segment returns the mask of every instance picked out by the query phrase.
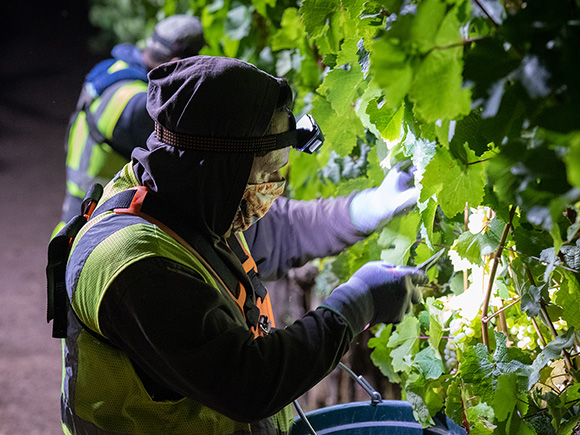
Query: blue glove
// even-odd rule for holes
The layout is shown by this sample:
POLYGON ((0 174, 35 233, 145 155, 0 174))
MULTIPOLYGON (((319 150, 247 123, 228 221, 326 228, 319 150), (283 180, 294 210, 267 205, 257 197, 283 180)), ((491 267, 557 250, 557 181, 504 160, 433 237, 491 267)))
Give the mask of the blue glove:
POLYGON ((350 209, 350 213, 352 221, 356 228, 362 232, 369 233, 379 230, 391 219, 398 214, 403 213, 409 208, 417 203, 418 195, 418 190, 414 185, 414 168, 404 169, 407 162, 400 162, 389 171, 380 186, 376 188, 365 189, 356 195, 351 202, 350 209))
POLYGON ((368 324, 385 323, 398 323, 402 321, 404 315, 410 311, 412 305, 420 301, 422 296, 419 287, 428 283, 428 279, 423 271, 411 267, 401 266, 395 266, 382 261, 372 261, 364 265, 352 275, 349 281, 337 287, 321 306, 337 313, 345 318, 355 335, 362 331, 368 324))

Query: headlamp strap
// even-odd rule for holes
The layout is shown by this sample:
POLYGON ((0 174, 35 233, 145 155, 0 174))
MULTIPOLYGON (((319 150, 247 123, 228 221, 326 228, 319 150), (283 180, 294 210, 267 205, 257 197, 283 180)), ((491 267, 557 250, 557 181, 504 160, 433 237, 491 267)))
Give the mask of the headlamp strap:
POLYGON ((210 152, 245 153, 263 153, 296 145, 296 130, 291 130, 284 133, 259 137, 240 138, 220 137, 206 137, 196 136, 170 131, 157 122, 155 122, 155 133, 158 140, 163 143, 178 148, 182 148, 210 152))

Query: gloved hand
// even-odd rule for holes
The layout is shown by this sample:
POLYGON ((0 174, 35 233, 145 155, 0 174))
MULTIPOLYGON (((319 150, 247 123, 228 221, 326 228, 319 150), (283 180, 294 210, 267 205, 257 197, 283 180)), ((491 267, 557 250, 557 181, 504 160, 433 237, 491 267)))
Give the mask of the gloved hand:
POLYGON ((426 285, 429 281, 424 272, 411 267, 401 266, 394 266, 384 261, 372 261, 364 265, 352 275, 349 281, 337 287, 323 303, 321 307, 330 309, 345 318, 355 335, 362 331, 368 324, 385 323, 398 323, 402 321, 404 315, 410 311, 412 305, 420 301, 422 296, 418 286, 426 285))
POLYGON ((405 169, 408 162, 400 162, 392 167, 379 187, 366 189, 357 194, 351 202, 350 209, 350 213, 352 221, 356 228, 363 232, 368 233, 381 229, 392 218, 415 204, 418 198, 418 190, 414 185, 414 167, 405 169))

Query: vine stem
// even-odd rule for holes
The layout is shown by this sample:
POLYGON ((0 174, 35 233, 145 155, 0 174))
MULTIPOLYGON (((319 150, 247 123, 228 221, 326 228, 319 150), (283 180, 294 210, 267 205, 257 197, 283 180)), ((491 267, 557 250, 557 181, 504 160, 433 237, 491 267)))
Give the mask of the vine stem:
POLYGON ((499 25, 488 12, 483 6, 480 2, 480 0, 474 0, 474 1, 477 5, 483 12, 488 18, 497 29, 499 26, 499 25))
POLYGON ((485 39, 487 37, 477 37, 473 38, 470 38, 462 39, 462 41, 444 46, 434 46, 429 52, 433 50, 444 50, 462 46, 485 39))
MULTIPOLYGON (((495 277, 501 256, 515 213, 516 207, 512 205, 510 212, 509 222, 505 226, 501 236, 499 245, 494 256, 488 284, 482 307, 482 319, 486 318, 489 307, 489 302, 491 298, 492 290, 495 279, 495 277)), ((482 321, 481 323, 482 331, 482 340, 488 349, 488 351, 491 351, 489 341, 487 323, 482 321)))
POLYGON ((520 302, 521 298, 522 297, 518 297, 507 305, 502 307, 502 308, 493 314, 488 317, 482 317, 482 322, 487 323, 493 319, 493 318, 519 302, 520 302))

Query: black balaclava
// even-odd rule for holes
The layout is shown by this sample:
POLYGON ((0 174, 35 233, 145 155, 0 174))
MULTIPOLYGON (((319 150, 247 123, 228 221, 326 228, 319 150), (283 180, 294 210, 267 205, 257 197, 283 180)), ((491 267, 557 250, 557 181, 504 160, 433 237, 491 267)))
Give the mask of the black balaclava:
MULTIPOLYGON (((287 92, 288 86, 284 80, 276 78, 243 61, 227 58, 203 56, 196 56, 158 66, 149 73, 149 87, 147 108, 154 121, 168 131, 199 137, 246 138, 260 137, 266 134, 281 93, 287 92)), ((158 193, 183 213, 183 218, 198 230, 217 242, 229 229, 239 205, 248 180, 254 156, 252 152, 231 153, 201 151, 177 148, 160 142, 154 132, 147 141, 147 149, 136 148, 132 154, 136 176, 141 184, 158 193)))

